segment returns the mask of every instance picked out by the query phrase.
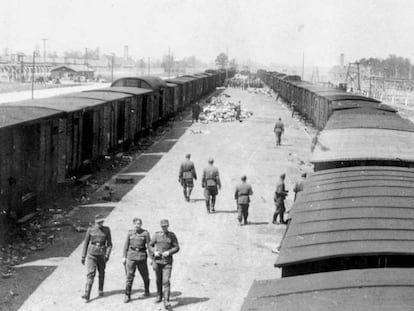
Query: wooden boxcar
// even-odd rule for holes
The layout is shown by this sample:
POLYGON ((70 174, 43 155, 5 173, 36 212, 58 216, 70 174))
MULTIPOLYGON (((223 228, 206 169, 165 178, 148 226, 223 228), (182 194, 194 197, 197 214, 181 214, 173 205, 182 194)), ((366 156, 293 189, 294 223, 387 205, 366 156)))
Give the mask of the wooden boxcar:
POLYGON ((42 200, 49 190, 54 189, 58 183, 65 181, 65 156, 64 152, 66 143, 66 125, 64 113, 55 109, 39 107, 1 105, 0 110, 0 139, 1 143, 0 154, 0 210, 5 211, 11 216, 19 218, 35 209, 37 200, 42 200))
POLYGON ((414 199, 414 170, 408 168, 375 166, 367 166, 326 170, 312 174, 305 184, 304 191, 300 192, 291 210, 291 220, 285 237, 281 244, 281 251, 274 266, 282 268, 282 277, 340 270, 391 267, 414 267, 414 208, 412 203, 414 199))
POLYGON ((138 137, 140 133, 152 127, 153 120, 152 116, 153 102, 154 98, 152 90, 133 87, 109 87, 107 88, 103 88, 98 90, 94 90, 94 92, 103 92, 119 94, 126 94, 132 96, 131 105, 127 107, 131 109, 129 110, 130 118, 129 131, 131 137, 133 132, 134 140, 138 137))
POLYGON ((330 311, 334 310, 339 311, 397 311, 410 310, 414 304, 414 297, 412 293, 414 289, 414 269, 402 268, 388 268, 384 269, 367 269, 329 272, 312 275, 297 276, 275 280, 263 280, 254 282, 240 311, 330 311))
POLYGON ((374 108, 341 109, 333 112, 326 125, 326 129, 320 132, 318 136, 314 139, 313 145, 314 149, 311 161, 314 165, 314 171, 332 168, 367 165, 376 165, 414 167, 414 124, 395 113, 390 111, 383 111, 386 106, 376 103, 370 103, 370 105, 378 105, 374 108))
POLYGON ((149 76, 141 76, 139 77, 133 77, 121 78, 115 81, 111 85, 111 87, 134 87, 138 88, 149 89, 153 91, 154 100, 152 101, 153 105, 152 110, 152 122, 156 123, 162 120, 164 116, 167 106, 164 94, 166 93, 167 85, 165 81, 157 77, 149 76))

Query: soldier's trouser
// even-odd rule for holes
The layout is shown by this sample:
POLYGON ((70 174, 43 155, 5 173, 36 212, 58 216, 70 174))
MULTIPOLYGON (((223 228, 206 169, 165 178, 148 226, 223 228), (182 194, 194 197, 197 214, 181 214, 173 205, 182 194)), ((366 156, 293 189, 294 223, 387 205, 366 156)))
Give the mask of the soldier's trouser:
POLYGON ((154 263, 153 266, 156 275, 157 291, 159 297, 164 297, 164 301, 169 301, 170 295, 170 281, 172 269, 172 264, 162 264, 154 263))
POLYGON ((285 223, 284 216, 285 210, 276 210, 273 215, 273 222, 277 222, 277 218, 279 215, 280 223, 285 223))
POLYGON ((249 204, 238 204, 238 221, 241 222, 242 222, 242 218, 246 224, 247 221, 248 215, 249 204))
POLYGON ((147 260, 127 260, 126 265, 127 274, 126 287, 126 295, 130 295, 136 269, 138 269, 143 281, 145 290, 146 292, 149 291, 149 275, 147 263, 147 260))
POLYGON ((88 255, 86 260, 87 272, 87 284, 92 285, 96 274, 96 270, 98 270, 99 278, 99 290, 102 291, 103 289, 105 273, 105 267, 106 265, 105 256, 98 255, 96 256, 92 255, 88 255))
POLYGON ((276 138, 276 145, 280 145, 281 143, 281 138, 282 132, 275 132, 276 138))

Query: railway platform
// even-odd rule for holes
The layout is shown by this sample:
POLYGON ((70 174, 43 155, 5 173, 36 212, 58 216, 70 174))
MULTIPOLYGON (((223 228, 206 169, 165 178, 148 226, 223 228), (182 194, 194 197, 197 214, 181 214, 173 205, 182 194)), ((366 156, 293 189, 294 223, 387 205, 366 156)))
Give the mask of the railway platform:
POLYGON ((286 184, 290 191, 287 201, 288 209, 293 203, 293 185, 303 171, 312 171, 308 161, 310 157, 310 138, 299 121, 291 118, 291 112, 273 97, 230 88, 225 91, 233 102, 241 101, 242 108, 252 111, 254 115, 242 122, 192 123, 190 117, 175 123, 172 130, 167 134, 139 159, 132 162, 124 175, 140 176, 140 182, 118 202, 106 203, 115 207, 106 219, 105 224, 111 228, 114 248, 106 270, 105 297, 97 297, 97 279, 92 290, 90 302, 86 304, 81 298, 85 284, 86 270, 80 263, 82 244, 68 257, 58 263, 55 270, 29 297, 21 307, 21 311, 76 310, 159 310, 162 305, 154 304, 156 291, 154 272, 150 270, 151 286, 151 298, 142 298, 143 286, 140 276, 136 275, 133 287, 132 302, 124 305, 125 272, 121 262, 124 239, 134 217, 140 217, 152 235, 159 230, 159 219, 166 218, 170 220, 170 230, 176 233, 182 250, 174 256, 171 305, 173 310, 239 310, 254 280, 262 280, 280 277, 280 270, 273 267, 276 257, 271 251, 280 242, 285 226, 271 224, 274 207, 273 193, 280 174, 287 173, 286 184), (215 214, 206 214, 200 177, 209 157, 213 157, 220 172, 223 187, 218 196, 215 214), (234 198, 234 189, 242 174, 246 174, 254 192, 250 208, 249 225, 240 227, 236 219, 236 204, 234 198), (178 168, 186 153, 191 153, 199 178, 196 182, 190 203, 185 202, 178 179, 178 168), (276 148, 273 126, 279 116, 285 124, 285 134, 282 139, 282 146, 276 148), (148 172, 143 170, 138 161, 156 163, 148 172), (178 137, 172 133, 182 131, 182 135, 178 137))

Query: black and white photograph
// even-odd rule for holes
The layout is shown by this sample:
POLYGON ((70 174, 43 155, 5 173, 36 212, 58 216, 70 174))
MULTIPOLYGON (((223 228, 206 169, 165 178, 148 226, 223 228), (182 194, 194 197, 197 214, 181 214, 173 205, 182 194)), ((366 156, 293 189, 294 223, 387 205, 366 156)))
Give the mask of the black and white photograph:
POLYGON ((0 311, 323 311, 407 311, 414 309, 414 0, 2 0, 0 12, 0 311))

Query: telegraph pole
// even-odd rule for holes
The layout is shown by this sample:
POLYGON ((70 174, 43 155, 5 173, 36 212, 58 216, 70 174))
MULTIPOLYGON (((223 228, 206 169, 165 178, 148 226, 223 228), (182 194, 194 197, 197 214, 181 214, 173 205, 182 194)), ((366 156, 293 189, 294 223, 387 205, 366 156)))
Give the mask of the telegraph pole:
POLYGON ((40 39, 43 41, 43 61, 46 62, 46 41, 49 39, 45 38, 40 39))
POLYGON ((303 50, 302 61, 302 80, 304 80, 304 69, 305 57, 305 53, 303 50))
POLYGON ((88 61, 87 63, 88 57, 88 48, 85 48, 85 59, 84 64, 87 65, 88 65, 88 61))
POLYGON ((35 57, 36 53, 37 52, 33 51, 33 55, 32 70, 32 88, 31 88, 32 90, 31 95, 32 93, 32 99, 34 99, 34 85, 35 69, 35 57))
POLYGON ((115 81, 114 80, 114 53, 112 53, 111 64, 111 82, 115 81))
POLYGON ((226 46, 226 54, 227 58, 226 69, 226 83, 228 80, 228 72, 229 60, 228 49, 226 46))
POLYGON ((148 77, 150 74, 150 57, 148 57, 148 77))

